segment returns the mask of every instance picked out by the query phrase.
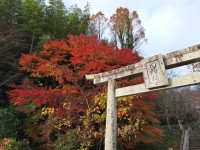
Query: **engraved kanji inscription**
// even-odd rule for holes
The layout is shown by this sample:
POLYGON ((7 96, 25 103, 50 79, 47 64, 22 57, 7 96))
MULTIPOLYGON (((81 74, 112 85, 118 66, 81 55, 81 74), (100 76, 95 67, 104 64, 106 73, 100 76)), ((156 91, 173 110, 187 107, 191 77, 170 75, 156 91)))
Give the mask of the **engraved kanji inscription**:
POLYGON ((162 55, 157 55, 152 57, 151 57, 144 60, 143 61, 143 73, 145 81, 145 84, 147 88, 159 87, 160 86, 168 85, 168 81, 167 76, 165 70, 164 61, 163 63, 162 55))
POLYGON ((159 82, 161 78, 159 76, 160 71, 159 66, 160 68, 158 61, 155 61, 147 63, 147 66, 146 64, 148 71, 147 71, 149 78, 149 79, 151 83, 158 82, 159 82))
POLYGON ((156 62, 154 62, 150 64, 150 73, 152 74, 157 72, 156 66, 156 62))

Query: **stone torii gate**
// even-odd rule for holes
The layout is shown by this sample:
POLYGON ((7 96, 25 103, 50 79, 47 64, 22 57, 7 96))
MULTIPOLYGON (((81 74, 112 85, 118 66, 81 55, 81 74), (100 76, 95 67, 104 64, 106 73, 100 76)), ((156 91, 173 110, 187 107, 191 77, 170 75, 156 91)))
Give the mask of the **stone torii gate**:
POLYGON ((97 74, 86 75, 87 80, 92 80, 94 84, 102 84, 108 82, 108 94, 107 101, 106 120, 105 143, 105 150, 116 150, 117 146, 117 103, 116 98, 119 97, 137 94, 168 89, 185 86, 199 84, 200 82, 200 72, 194 72, 187 75, 180 76, 172 78, 168 78, 165 69, 169 69, 181 66, 186 65, 200 61, 200 44, 193 46, 177 51, 164 55, 159 54, 149 58, 146 58, 137 63, 132 64, 122 68, 116 69, 110 71, 97 74), (127 78, 131 76, 142 75, 142 73, 144 78, 145 82, 144 84, 137 84, 137 85, 120 88, 116 88, 116 81, 127 78))

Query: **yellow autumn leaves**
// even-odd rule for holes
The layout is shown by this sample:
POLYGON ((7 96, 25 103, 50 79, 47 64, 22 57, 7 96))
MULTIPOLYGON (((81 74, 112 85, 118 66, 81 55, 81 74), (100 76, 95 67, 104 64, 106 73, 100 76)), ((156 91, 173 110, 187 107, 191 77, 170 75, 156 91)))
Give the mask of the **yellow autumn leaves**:
POLYGON ((54 113, 54 108, 52 107, 43 107, 41 111, 41 115, 45 115, 54 113))

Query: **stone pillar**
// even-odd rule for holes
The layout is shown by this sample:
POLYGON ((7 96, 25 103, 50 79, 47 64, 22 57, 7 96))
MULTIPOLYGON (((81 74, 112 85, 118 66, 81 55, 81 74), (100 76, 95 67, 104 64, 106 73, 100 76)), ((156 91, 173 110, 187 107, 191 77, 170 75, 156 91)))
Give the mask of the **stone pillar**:
POLYGON ((108 91, 107 104, 106 119, 106 123, 105 140, 105 150, 116 150, 117 148, 117 102, 115 96, 115 92, 116 84, 114 79, 108 81, 108 91))

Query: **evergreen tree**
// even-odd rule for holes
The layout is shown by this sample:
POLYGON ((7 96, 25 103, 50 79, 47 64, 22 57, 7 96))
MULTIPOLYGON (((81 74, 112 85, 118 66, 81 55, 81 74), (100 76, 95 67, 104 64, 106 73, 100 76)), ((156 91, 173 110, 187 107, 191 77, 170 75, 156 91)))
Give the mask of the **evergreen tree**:
POLYGON ((19 12, 20 9, 22 4, 21 1, 22 0, 0 0, 0 11, 1 9, 0 18, 0 22, 1 28, 2 28, 7 25, 14 25, 18 24, 18 20, 19 12))
POLYGON ((0 82, 0 89, 4 90, 6 89, 1 86, 6 83, 10 83, 15 81, 18 80, 19 74, 15 74, 18 72, 18 60, 20 56, 20 53, 27 53, 26 37, 25 36, 26 33, 25 30, 19 27, 20 22, 20 18, 22 5, 22 1, 20 0, 1 0, 0 3, 0 11, 1 9, 0 18, 0 27, 1 25, 0 32, 0 77, 1 75, 0 82))
POLYGON ((87 34, 88 24, 89 26, 90 14, 90 6, 91 5, 87 4, 84 9, 85 10, 82 10, 76 5, 71 6, 69 10, 68 8, 67 15, 67 19, 66 26, 67 24, 66 33, 68 34, 79 35, 80 33, 87 34))
POLYGON ((30 53, 32 53, 33 47, 38 41, 40 36, 43 34, 44 20, 45 3, 45 1, 43 0, 23 0, 23 3, 21 11, 21 15, 20 20, 21 18, 21 24, 23 28, 27 30, 28 34, 27 35, 28 41, 30 45, 30 53))
POLYGON ((46 33, 50 34, 51 35, 53 39, 60 39, 65 37, 66 25, 66 9, 62 1, 63 0, 49 0, 49 5, 46 10, 46 16, 47 28, 46 33))

